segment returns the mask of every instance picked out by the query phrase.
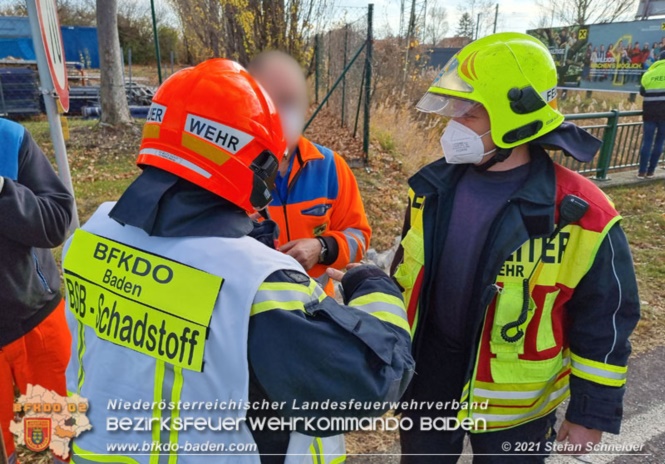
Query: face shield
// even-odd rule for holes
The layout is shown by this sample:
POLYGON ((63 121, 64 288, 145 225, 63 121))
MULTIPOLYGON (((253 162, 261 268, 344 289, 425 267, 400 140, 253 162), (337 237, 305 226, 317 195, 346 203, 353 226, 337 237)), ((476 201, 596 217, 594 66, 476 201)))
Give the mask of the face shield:
MULTIPOLYGON (((421 99, 415 107, 420 111, 428 113, 434 113, 443 116, 453 118, 458 118, 463 116, 481 105, 477 102, 467 99, 440 94, 428 91, 421 99)), ((459 64, 457 57, 453 57, 442 70, 431 85, 431 88, 440 89, 444 92, 447 90, 463 93, 470 93, 474 91, 473 87, 466 82, 459 76, 458 69, 459 64)))

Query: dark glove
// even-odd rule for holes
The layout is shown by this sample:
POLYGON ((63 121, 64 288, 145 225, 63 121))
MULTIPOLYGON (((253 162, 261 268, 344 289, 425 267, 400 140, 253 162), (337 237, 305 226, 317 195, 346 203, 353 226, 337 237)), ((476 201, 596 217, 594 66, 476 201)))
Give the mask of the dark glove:
POLYGON ((253 229, 249 236, 257 240, 267 246, 273 249, 278 249, 279 226, 273 220, 267 219, 261 222, 253 221, 253 229))

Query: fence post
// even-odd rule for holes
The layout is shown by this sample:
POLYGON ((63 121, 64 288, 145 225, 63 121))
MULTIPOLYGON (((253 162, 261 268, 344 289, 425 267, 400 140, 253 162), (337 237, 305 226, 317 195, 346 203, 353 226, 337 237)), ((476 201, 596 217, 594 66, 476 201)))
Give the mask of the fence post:
POLYGON ((315 102, 318 106, 319 101, 320 67, 320 34, 317 33, 315 36, 315 102))
POLYGON ((613 115, 608 118, 607 125, 604 131, 602 143, 597 167, 596 180, 608 180, 607 175, 611 160, 612 154, 614 148, 616 136, 618 129, 619 111, 615 109, 611 111, 613 115))
POLYGON ((153 32, 155 46, 155 50, 157 61, 158 78, 160 86, 162 83, 161 57, 160 50, 158 33, 157 24, 155 10, 154 0, 151 0, 151 9, 153 32))
MULTIPOLYGON (((346 80, 345 73, 342 83, 342 94, 341 101, 342 99, 341 116, 341 127, 344 127, 345 123, 345 108, 346 80)), ((344 46, 343 64, 343 69, 346 69, 347 64, 348 38, 348 33, 349 25, 347 24, 345 25, 344 46)))
POLYGON ((366 69, 366 77, 364 93, 365 93, 364 111, 363 144, 363 151, 365 155, 365 164, 367 164, 369 160, 368 155, 369 151, 370 123, 370 103, 371 91, 372 69, 372 61, 373 33, 372 29, 373 23, 373 10, 374 4, 370 3, 368 6, 368 25, 366 51, 366 61, 365 65, 366 69))

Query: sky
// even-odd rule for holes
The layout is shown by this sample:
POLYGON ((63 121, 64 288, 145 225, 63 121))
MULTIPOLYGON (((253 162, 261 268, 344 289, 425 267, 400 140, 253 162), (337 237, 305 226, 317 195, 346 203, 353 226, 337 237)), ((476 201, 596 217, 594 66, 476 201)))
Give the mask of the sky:
MULTIPOLYGON (((524 32, 528 29, 534 28, 541 13, 540 7, 532 0, 499 0, 499 18, 497 26, 497 32, 511 31, 518 32, 524 32)), ((400 0, 373 0, 374 6, 375 30, 379 33, 386 30, 387 25, 395 34, 399 28, 400 10, 400 0)), ((337 14, 345 14, 350 18, 358 17, 364 14, 369 1, 357 0, 335 0, 337 14)), ((428 8, 434 3, 446 7, 448 14, 449 36, 453 36, 459 19, 458 5, 464 3, 463 1, 447 0, 427 0, 428 8)), ((424 5, 425 0, 418 0, 417 6, 424 5)), ((410 8, 411 0, 405 0, 406 5, 410 8)))

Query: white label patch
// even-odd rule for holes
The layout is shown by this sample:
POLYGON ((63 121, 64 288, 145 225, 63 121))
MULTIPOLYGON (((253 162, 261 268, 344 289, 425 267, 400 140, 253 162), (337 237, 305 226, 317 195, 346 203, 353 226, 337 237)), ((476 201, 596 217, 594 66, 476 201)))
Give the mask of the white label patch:
POLYGON ((167 107, 156 103, 152 102, 148 112, 147 119, 146 117, 147 122, 156 122, 161 124, 166 113, 167 107))
POLYGON ((547 103, 548 103, 557 98, 557 89, 558 88, 554 87, 541 93, 541 98, 547 103))
POLYGON ((185 124, 184 131, 208 141, 229 152, 235 154, 253 140, 253 136, 228 126, 201 117, 188 114, 185 124))

